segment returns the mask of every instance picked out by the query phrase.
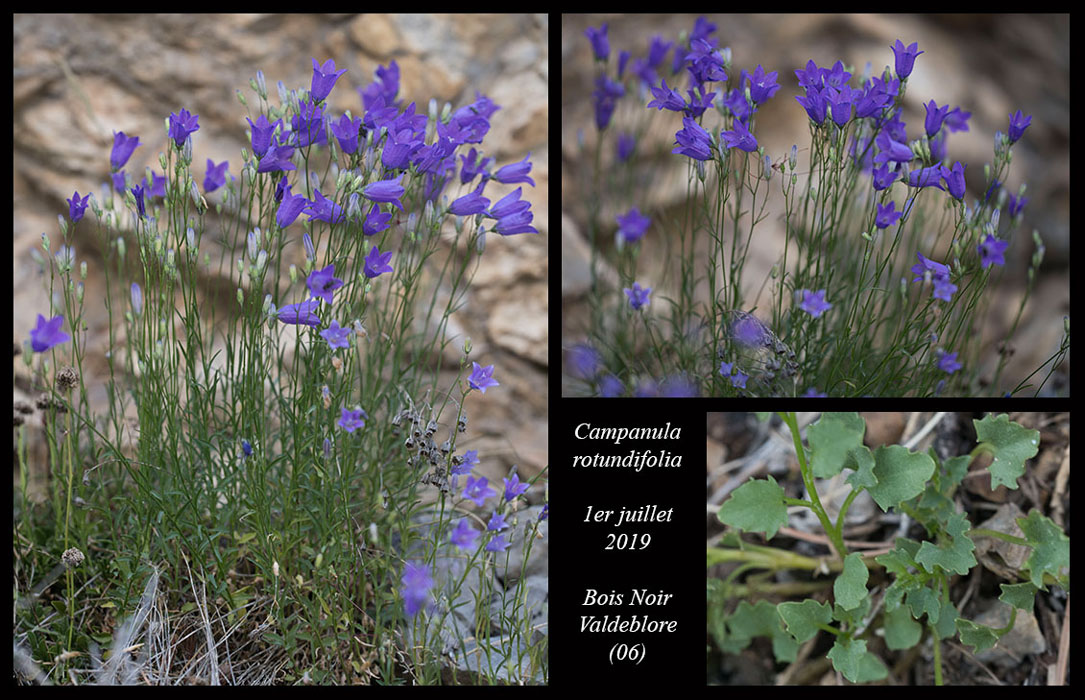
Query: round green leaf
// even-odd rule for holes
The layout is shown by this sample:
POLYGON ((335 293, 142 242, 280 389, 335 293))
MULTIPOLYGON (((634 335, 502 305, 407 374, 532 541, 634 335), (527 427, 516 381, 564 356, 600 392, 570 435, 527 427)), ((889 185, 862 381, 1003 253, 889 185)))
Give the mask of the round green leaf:
POLYGON ((1017 523, 1034 549, 1025 564, 1030 570, 1032 584, 1044 590, 1043 576, 1046 572, 1056 579, 1063 587, 1067 587, 1069 583, 1070 540, 1053 521, 1034 509, 1029 514, 1027 518, 1018 518, 1017 523))
POLYGON ((1000 485, 1004 485, 1011 489, 1017 489, 1017 479, 1024 474, 1025 461, 1037 455, 1040 433, 1035 430, 1030 430, 1016 423, 1011 422, 1006 414, 996 416, 987 415, 983 420, 973 420, 979 442, 989 448, 993 458, 989 471, 991 475, 991 488, 995 489, 1000 485))
POLYGON ((801 603, 791 602, 780 603, 777 607, 778 614, 784 620, 788 632, 800 643, 804 642, 815 636, 819 629, 819 624, 828 624, 832 618, 832 611, 828 604, 818 602, 812 599, 805 599, 801 603))
POLYGON ((869 573, 859 553, 853 553, 844 558, 843 570, 834 583, 835 603, 845 610, 851 610, 859 606, 868 595, 866 585, 869 573))
POLYGON ((934 462, 927 454, 911 452, 901 445, 880 446, 875 452, 875 462, 874 473, 878 484, 868 488, 870 495, 884 511, 922 493, 935 468, 934 462))
POLYGON ((866 425, 858 413, 826 412, 814 423, 807 428, 807 437, 811 452, 811 465, 814 476, 818 478, 831 478, 843 469, 848 452, 862 445, 866 425))
POLYGON ((731 496, 719 509, 718 517, 721 522, 743 530, 754 532, 764 532, 767 538, 772 538, 780 528, 786 525, 788 518, 786 506, 784 502, 785 492, 770 475, 766 480, 759 479, 751 480, 736 489, 731 496))

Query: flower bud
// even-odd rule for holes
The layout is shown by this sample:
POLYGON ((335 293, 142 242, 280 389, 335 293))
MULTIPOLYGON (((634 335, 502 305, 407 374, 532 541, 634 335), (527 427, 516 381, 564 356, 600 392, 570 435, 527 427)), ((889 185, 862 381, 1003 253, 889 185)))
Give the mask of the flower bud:
MULTIPOLYGON (((237 98, 242 105, 247 107, 247 102, 245 97, 241 90, 237 88, 236 92, 237 98)), ((250 80, 250 86, 251 84, 251 78, 250 80)))
POLYGON ((244 294, 243 289, 239 287, 237 290, 237 298, 239 305, 243 306, 244 302, 244 294))
POLYGON ((138 283, 133 282, 130 291, 130 296, 133 314, 137 317, 141 315, 143 308, 143 296, 140 287, 138 283))

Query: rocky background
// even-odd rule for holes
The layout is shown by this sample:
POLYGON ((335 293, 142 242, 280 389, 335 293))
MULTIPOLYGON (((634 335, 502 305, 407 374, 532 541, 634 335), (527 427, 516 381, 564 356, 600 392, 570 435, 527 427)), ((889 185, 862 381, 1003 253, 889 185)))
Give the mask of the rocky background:
MULTIPOLYGON (((142 142, 125 169, 138 174, 148 165, 161 173, 157 158, 166 146, 164 118, 183 107, 199 115, 200 130, 194 139, 193 172, 201 179, 206 159, 229 160, 232 175, 240 173, 240 149, 248 146, 246 112, 235 95, 239 88, 251 99, 249 80, 262 69, 274 104, 278 80, 289 88, 310 87, 313 57, 347 69, 328 99, 333 112, 362 111, 357 89, 372 81, 375 68, 396 59, 401 71, 400 96, 425 113, 431 96, 456 108, 474 100, 477 90, 500 104, 482 148, 499 166, 521 160, 530 151, 536 187, 524 186, 523 197, 531 201, 539 236, 491 237, 465 307, 452 317, 451 329, 473 340, 473 357, 494 365, 501 386, 469 404, 471 446, 485 456, 481 467, 493 480, 516 463, 522 478, 533 478, 547 463, 548 19, 546 15, 391 15, 376 14, 262 15, 18 15, 14 16, 13 121, 14 342, 23 345, 38 315, 49 309, 40 269, 30 254, 47 232, 54 253, 60 244, 57 215, 66 214, 73 191, 102 193, 109 176, 109 158, 114 130, 140 136, 142 142)), ((105 294, 97 236, 74 241, 77 262, 87 260, 86 309, 88 359, 85 383, 97 408, 103 408, 108 329, 104 304, 94 302, 105 294)), ((16 399, 30 390, 26 366, 16 357, 16 399)), ((497 183, 486 192, 492 198, 515 188, 497 183)), ((84 220, 95 224, 90 207, 84 220)))
MULTIPOLYGON (((1063 335, 1063 317, 1069 314, 1069 143, 1069 15, 708 15, 723 46, 732 48, 735 69, 778 71, 779 92, 758 114, 758 139, 775 162, 786 155, 793 144, 809 147, 808 117, 793 98, 799 93, 794 71, 811 59, 829 67, 838 59, 862 72, 868 60, 876 73, 894 60, 891 46, 898 38, 923 50, 909 81, 904 116, 909 125, 922 124, 923 103, 932 99, 971 111, 970 131, 955 133, 948 143, 951 157, 968 164, 969 202, 981 195, 983 164, 992 161, 993 134, 1008 130, 1008 115, 1018 109, 1033 116, 1031 126, 1016 147, 1007 188, 1014 193, 1023 182, 1028 186, 1024 219, 1007 257, 1007 272, 991 306, 993 319, 984 330, 985 341, 1003 337, 1019 305, 1033 248, 1030 233, 1038 229, 1046 245, 1044 264, 1014 340, 1014 351, 1002 381, 1022 379, 1054 353, 1063 335)), ((698 15, 575 15, 562 17, 562 344, 566 347, 584 338, 589 257, 583 192, 597 136, 590 97, 595 73, 592 50, 583 29, 609 23, 612 75, 619 50, 643 57, 654 34, 673 41, 692 28, 698 15)), ((634 179, 651 184, 649 201, 640 205, 641 212, 674 206, 685 199, 685 161, 669 154, 682 120, 672 112, 653 112, 652 128, 637 149, 634 179)), ((776 188, 747 264, 746 280, 759 285, 783 246, 782 198, 776 188)), ((661 263, 663 230, 650 228, 640 264, 661 263)), ((613 123, 629 124, 645 109, 627 97, 621 101, 613 123)), ((613 227, 601 233, 604 241, 614 233, 614 216, 627 210, 628 203, 609 202, 599 217, 613 227)), ((1069 359, 1048 386, 1059 393, 1068 392, 1069 359)), ((607 130, 603 152, 603 170, 613 164, 615 129, 607 130)), ((577 392, 580 382, 563 381, 563 393, 577 392)))

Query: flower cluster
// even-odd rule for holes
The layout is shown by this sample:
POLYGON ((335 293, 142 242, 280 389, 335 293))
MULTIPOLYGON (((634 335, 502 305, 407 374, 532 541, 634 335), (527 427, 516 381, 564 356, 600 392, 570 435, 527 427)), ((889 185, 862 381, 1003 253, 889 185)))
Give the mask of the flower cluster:
MULTIPOLYGON (((953 134, 972 129, 970 110, 926 98, 913 126, 906 123, 905 97, 911 75, 926 57, 917 42, 894 41, 888 68, 860 75, 840 61, 819 65, 813 59, 794 71, 795 99, 809 121, 811 146, 774 161, 758 138, 758 115, 784 87, 765 65, 742 69, 716 36, 716 24, 702 17, 680 41, 651 37, 646 55, 611 46, 606 25, 584 31, 595 57, 596 165, 619 101, 637 100, 651 119, 666 120, 674 135, 670 153, 680 156, 688 177, 686 215, 666 218, 645 207, 658 197, 640 177, 597 177, 589 182, 588 227, 592 248, 591 340, 569 345, 569 372, 598 396, 719 393, 793 395, 969 392, 991 384, 979 375, 979 343, 966 350, 958 345, 988 307, 987 285, 999 282, 995 269, 1006 264, 1013 233, 999 222, 1021 223, 1025 187, 1015 194, 1000 190, 1011 161, 1010 152, 1032 121, 1020 111, 1009 115, 1008 134, 995 137, 995 161, 980 170, 950 156, 953 134), (765 185, 774 175, 784 197, 786 240, 764 283, 749 283, 741 277, 770 193, 765 185), (662 276, 677 288, 648 283, 637 262, 657 230, 667 236, 664 249, 681 253, 662 276), (609 224, 596 217, 611 189, 620 202, 613 251, 600 247, 597 232, 609 224), (931 302, 923 303, 909 290, 905 250, 917 256, 911 281, 931 284, 931 302), (618 327, 602 323, 618 305, 646 313, 621 315, 618 327), (604 284, 602 259, 618 273, 617 284, 604 284), (942 337, 953 347, 937 348, 928 337, 942 337), (798 165, 801 151, 809 152, 809 168, 798 165), (968 201, 969 190, 986 192, 979 201, 968 201)), ((617 168, 632 168, 637 134, 650 132, 639 123, 635 130, 619 127, 613 141, 617 168)), ((1055 358, 1063 358, 1069 336, 1055 358)))
MULTIPOLYGON (((108 356, 111 376, 135 378, 132 392, 109 388, 120 416, 134 393, 140 426, 137 451, 157 469, 135 485, 143 497, 127 499, 124 508, 143 509, 132 522, 150 523, 148 504, 170 496, 155 480, 164 474, 174 485, 213 473, 218 482, 200 485, 185 508, 200 514, 196 528, 244 529, 234 512, 200 500, 230 483, 243 514, 268 532, 269 581, 279 593, 280 562, 305 560, 315 592, 325 571, 349 571, 359 560, 316 539, 366 523, 376 545, 379 532, 396 531, 357 586, 372 590, 377 582, 399 581, 379 595, 402 604, 401 615, 381 613, 377 628, 385 639, 403 639, 390 629, 431 609, 441 576, 434 571, 434 549, 415 559, 420 541, 412 519, 434 485, 443 504, 435 531, 481 567, 513 545, 509 532, 528 486, 513 472, 499 485, 476 473, 480 451, 457 449, 457 438, 467 427, 466 403, 500 385, 493 365, 471 361, 469 340, 455 381, 441 400, 431 400, 439 381, 423 358, 449 343, 448 318, 461 307, 489 233, 508 237, 539 232, 524 187, 535 187, 531 152, 504 164, 482 147, 500 106, 482 93, 458 109, 431 100, 427 114, 400 97, 397 62, 376 69, 374 80, 358 91, 361 110, 339 114, 329 101, 348 70, 313 58, 309 87, 289 90, 279 82, 279 105, 270 102, 262 72, 250 83, 261 100, 246 118, 248 133, 240 162, 200 159, 201 116, 181 107, 166 119, 162 171, 136 176, 124 170, 141 144, 139 136, 115 132, 109 165, 117 202, 74 191, 60 220, 64 243, 47 261, 66 283, 49 296, 58 312, 38 315, 28 343, 36 354, 43 374, 85 325, 82 302, 86 263, 76 266, 76 252, 89 206, 106 238, 109 271, 133 268, 127 246, 137 244, 143 279, 105 287, 125 290, 126 352, 108 356), (236 286, 237 305, 230 318, 214 317, 218 307, 196 292, 211 258, 200 246, 212 205, 222 216, 216 239, 236 286), (197 454, 234 454, 205 471, 191 472, 197 454), (380 417, 402 399, 426 393, 417 410, 412 399, 387 422, 380 417), (471 503, 488 511, 485 517, 450 515, 471 503), (456 403, 455 423, 445 428, 440 414, 456 403), (227 350, 204 347, 212 337, 227 350), (454 229, 453 254, 443 256, 454 229)), ((283 600, 287 620, 314 619, 313 638, 331 634, 306 600, 283 600)), ((77 369, 60 364, 53 386, 65 395, 82 382, 77 369)), ((170 522, 161 542, 189 538, 188 511, 170 522)), ((75 409, 48 393, 40 401, 54 413, 75 409)), ((88 443, 85 434, 53 442, 66 451, 88 443)), ((383 600, 368 598, 377 610, 393 611, 383 600)), ((123 472, 103 482, 128 483, 123 472)), ((82 359, 82 342, 69 359, 82 359)), ((244 547, 230 557, 252 557, 244 547)))

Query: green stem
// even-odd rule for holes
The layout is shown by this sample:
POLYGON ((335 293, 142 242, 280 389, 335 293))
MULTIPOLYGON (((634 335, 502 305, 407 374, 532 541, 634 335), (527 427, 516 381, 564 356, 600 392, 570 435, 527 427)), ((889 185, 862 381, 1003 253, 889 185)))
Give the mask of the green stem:
POLYGON ((1001 532, 985 528, 973 528, 964 533, 971 538, 980 537, 993 537, 1014 544, 1022 546, 1033 547, 1033 544, 1027 540, 1001 532))
POLYGON ((934 626, 930 625, 932 637, 934 660, 935 686, 943 686, 941 659, 940 640, 934 626))
POLYGON ((847 557, 848 551, 841 534, 833 525, 820 501, 818 493, 815 487, 813 474, 806 460, 795 412, 780 412, 780 416, 788 426, 791 432, 803 480, 812 502, 812 509, 817 516, 826 534, 830 539, 834 548, 841 559, 847 557))

